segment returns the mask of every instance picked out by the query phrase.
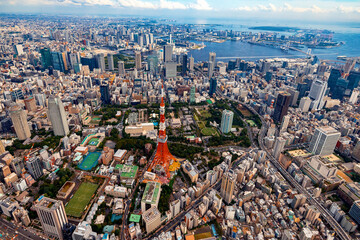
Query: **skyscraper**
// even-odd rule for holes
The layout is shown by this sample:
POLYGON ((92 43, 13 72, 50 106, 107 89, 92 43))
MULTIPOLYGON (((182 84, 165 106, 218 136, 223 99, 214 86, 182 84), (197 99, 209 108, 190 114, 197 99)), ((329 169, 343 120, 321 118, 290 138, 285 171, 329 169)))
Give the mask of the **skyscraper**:
POLYGON ((281 132, 285 132, 287 130, 290 118, 290 117, 291 116, 288 115, 284 116, 284 117, 281 124, 280 131, 281 132))
POLYGON ((107 57, 108 65, 108 69, 111 71, 115 70, 114 69, 114 65, 113 54, 109 53, 108 53, 107 57))
POLYGON ((357 103, 358 97, 360 92, 359 89, 354 89, 351 94, 349 101, 349 102, 353 104, 357 103))
POLYGON ((229 204, 231 203, 234 189, 234 187, 236 183, 236 175, 232 170, 228 170, 230 171, 224 173, 222 177, 222 179, 220 193, 226 203, 229 204))
POLYGON ((285 92, 279 92, 276 102, 275 107, 273 118, 275 122, 281 122, 284 116, 287 114, 290 103, 291 96, 289 93, 285 92))
POLYGON ((125 69, 124 62, 122 61, 118 61, 118 66, 119 76, 123 77, 124 75, 125 77, 125 69))
POLYGON ((189 69, 190 71, 194 71, 194 58, 191 56, 189 59, 189 69))
POLYGON ((312 83, 310 91, 309 96, 312 101, 310 107, 313 110, 318 110, 322 109, 324 105, 324 101, 323 101, 327 88, 327 81, 317 80, 312 83))
POLYGON ((215 65, 216 61, 216 53, 214 52, 209 52, 209 62, 213 62, 215 65))
POLYGON ((104 104, 110 104, 110 96, 109 85, 107 84, 103 84, 100 86, 101 100, 104 104))
POLYGON ((164 62, 168 62, 172 61, 173 47, 173 46, 174 45, 168 44, 164 46, 164 52, 163 50, 164 54, 164 62))
POLYGON ((135 68, 138 70, 142 69, 141 68, 141 61, 142 63, 141 56, 141 52, 136 51, 135 54, 135 68))
POLYGON ((339 138, 341 134, 333 128, 329 126, 325 126, 327 127, 321 127, 316 129, 314 135, 312 136, 309 148, 309 151, 316 155, 324 156, 332 154, 339 138))
POLYGON ((158 72, 158 61, 159 63, 158 56, 155 54, 151 55, 149 55, 147 59, 148 67, 148 71, 149 69, 150 73, 155 74, 158 72))
POLYGON ((232 111, 228 110, 223 110, 222 114, 221 127, 220 129, 222 133, 229 133, 231 131, 233 119, 234 113, 232 111))
POLYGON ((165 65, 165 77, 168 78, 176 77, 177 73, 177 66, 176 62, 166 62, 165 65))
POLYGON ((50 48, 44 47, 46 48, 41 48, 40 50, 41 58, 41 62, 44 69, 48 69, 51 65, 52 67, 52 57, 51 53, 50 48))
POLYGON ((36 101, 34 97, 32 96, 30 96, 24 99, 25 107, 29 112, 35 112, 37 109, 36 105, 36 101))
POLYGON ((281 137, 277 137, 275 143, 275 145, 273 151, 273 155, 276 160, 278 160, 282 151, 284 150, 285 145, 286 141, 285 139, 281 137))
POLYGON ((27 161, 26 162, 26 167, 31 176, 36 180, 42 176, 43 174, 43 169, 42 164, 40 158, 36 156, 31 158, 27 161))
POLYGON ((331 95, 333 99, 337 99, 342 100, 345 94, 346 89, 348 88, 349 82, 347 79, 340 77, 337 81, 335 87, 332 91, 332 95, 331 95))
POLYGON ((31 135, 30 129, 27 120, 27 116, 26 112, 22 109, 21 109, 19 105, 15 105, 9 108, 9 114, 12 121, 16 134, 19 140, 24 140, 30 137, 31 135))
POLYGON ((312 102, 310 98, 308 97, 304 97, 302 98, 301 98, 299 106, 299 110, 300 108, 302 112, 308 112, 308 111, 310 107, 311 102, 312 102))
POLYGON ((358 87, 359 86, 360 78, 360 72, 352 71, 351 71, 347 79, 349 82, 347 88, 351 90, 352 90, 358 87))
POLYGON ((331 72, 328 80, 328 86, 330 89, 330 93, 332 93, 332 92, 336 87, 337 80, 341 77, 341 71, 338 69, 333 68, 332 70, 331 68, 331 72))
POLYGON ((188 55, 184 54, 182 60, 182 76, 186 76, 187 68, 187 56, 188 55))
POLYGON ((102 71, 100 72, 104 72, 105 70, 105 58, 104 53, 101 53, 96 55, 96 60, 98 68, 102 71))
POLYGON ((217 83, 217 79, 215 78, 211 78, 210 81, 210 86, 209 93, 210 97, 214 96, 212 95, 216 93, 217 83))
POLYGON ((69 129, 67 119, 66 113, 62 102, 59 97, 51 96, 50 95, 48 102, 48 116, 51 122, 53 129, 54 135, 57 136, 64 136, 68 134, 69 133, 69 129))
POLYGON ((35 208, 41 223, 44 233, 48 235, 49 237, 58 239, 63 240, 64 238, 62 231, 64 227, 68 222, 64 206, 62 201, 51 199, 52 198, 43 197, 38 204, 35 205, 35 208))
POLYGON ((195 103, 195 90, 196 92, 195 86, 191 86, 190 93, 190 104, 195 103))
POLYGON ((59 71, 61 72, 65 72, 65 68, 64 61, 62 53, 58 52, 51 52, 52 60, 52 65, 54 69, 59 71))

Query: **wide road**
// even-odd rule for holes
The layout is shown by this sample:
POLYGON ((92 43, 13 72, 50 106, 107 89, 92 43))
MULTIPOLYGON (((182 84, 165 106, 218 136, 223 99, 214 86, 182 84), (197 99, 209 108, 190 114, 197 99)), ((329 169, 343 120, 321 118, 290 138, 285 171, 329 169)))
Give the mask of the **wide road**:
POLYGON ((237 100, 234 100, 244 105, 253 113, 259 116, 262 122, 262 127, 258 137, 259 141, 258 141, 261 149, 267 152, 267 156, 271 162, 283 176, 283 177, 295 187, 297 191, 305 195, 310 204, 314 205, 321 213, 323 217, 329 224, 334 230, 342 240, 350 240, 351 238, 347 233, 340 225, 332 216, 329 211, 325 207, 309 194, 309 192, 298 183, 279 163, 272 155, 269 151, 264 145, 263 141, 266 131, 267 131, 266 126, 267 125, 263 117, 258 114, 252 107, 237 100))
MULTIPOLYGON (((41 237, 27 230, 22 226, 19 227, 13 223, 1 218, 0 219, 0 230, 1 232, 5 232, 10 234, 16 236, 14 239, 33 240, 44 240, 41 237)), ((8 239, 4 237, 3 237, 1 238, 8 239)))

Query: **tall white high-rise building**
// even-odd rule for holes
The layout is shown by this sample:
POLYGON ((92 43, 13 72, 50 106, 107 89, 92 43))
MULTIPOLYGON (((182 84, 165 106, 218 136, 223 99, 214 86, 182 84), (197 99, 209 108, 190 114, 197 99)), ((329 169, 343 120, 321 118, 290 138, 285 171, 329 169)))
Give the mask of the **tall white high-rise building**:
POLYGON ((358 97, 360 93, 359 89, 354 89, 352 92, 352 93, 350 97, 349 102, 353 104, 357 103, 358 99, 358 97))
POLYGON ((276 160, 278 160, 282 151, 283 151, 285 146, 286 141, 287 140, 281 137, 277 137, 275 143, 275 145, 273 151, 273 155, 276 160))
POLYGON ((27 120, 27 115, 25 111, 18 105, 13 105, 15 106, 11 106, 9 110, 9 114, 11 119, 17 136, 19 140, 24 140, 30 137, 31 135, 30 129, 27 120))
POLYGON ((281 132, 285 132, 287 130, 290 119, 290 115, 288 115, 284 116, 284 117, 281 124, 280 131, 281 132))
POLYGON ((327 81, 317 80, 312 83, 310 91, 309 96, 312 101, 310 108, 313 110, 319 110, 323 108, 324 104, 323 98, 324 98, 326 92, 327 86, 327 81))
POLYGON ((215 65, 216 59, 216 53, 214 52, 209 52, 209 62, 213 62, 215 65))
POLYGON ((220 193, 226 203, 229 204, 231 203, 234 189, 236 182, 236 174, 231 170, 223 174, 221 185, 220 193))
POLYGON ((64 239, 63 232, 62 233, 63 228, 68 222, 64 206, 62 201, 51 199, 52 198, 43 197, 38 204, 35 205, 35 209, 37 213, 41 223, 44 233, 48 235, 51 238, 56 238, 62 240, 64 239))
POLYGON ((189 69, 190 71, 194 71, 194 59, 191 55, 189 58, 189 69))
POLYGON ((164 50, 163 52, 164 56, 163 58, 164 62, 171 62, 172 60, 173 49, 173 45, 169 44, 168 44, 164 46, 164 50))
POLYGON ((233 120, 234 113, 232 111, 228 110, 224 110, 222 113, 221 127, 220 129, 222 133, 229 133, 231 131, 233 120))
POLYGON ((102 72, 106 71, 105 70, 105 57, 104 53, 99 53, 101 54, 96 55, 96 59, 98 66, 98 67, 101 71, 102 72))
POLYGON ((311 102, 312 102, 310 98, 308 97, 305 97, 301 98, 299 106, 299 110, 300 108, 303 113, 305 112, 308 112, 310 107, 311 102))
POLYGON ((50 95, 48 102, 48 116, 52 124, 53 130, 55 136, 64 136, 68 134, 69 133, 69 129, 65 110, 62 102, 59 97, 51 96, 50 95))
POLYGON ((135 52, 135 68, 138 70, 142 69, 141 68, 141 52, 135 52))
POLYGON ((328 126, 324 127, 321 127, 316 129, 314 135, 312 136, 309 148, 309 151, 316 155, 324 156, 332 154, 339 138, 340 138, 341 133, 336 130, 332 127, 328 126))
POLYGON ((122 61, 118 61, 118 66, 119 76, 123 77, 124 75, 125 77, 125 69, 124 62, 122 61))
POLYGON ((114 65, 113 54, 109 53, 108 52, 107 58, 109 70, 112 71, 114 70, 114 65))

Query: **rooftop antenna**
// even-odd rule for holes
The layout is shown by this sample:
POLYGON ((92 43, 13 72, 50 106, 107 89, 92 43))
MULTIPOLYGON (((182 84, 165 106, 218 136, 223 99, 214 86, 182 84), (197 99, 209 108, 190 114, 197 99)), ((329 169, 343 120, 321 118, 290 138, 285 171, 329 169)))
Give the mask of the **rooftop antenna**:
POLYGON ((171 45, 172 41, 172 34, 170 34, 170 38, 169 42, 171 45))

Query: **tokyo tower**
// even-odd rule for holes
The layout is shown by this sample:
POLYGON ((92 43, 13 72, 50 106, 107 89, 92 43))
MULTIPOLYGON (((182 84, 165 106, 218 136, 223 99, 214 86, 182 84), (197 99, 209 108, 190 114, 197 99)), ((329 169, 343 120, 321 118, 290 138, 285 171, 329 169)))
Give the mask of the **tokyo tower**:
POLYGON ((173 172, 179 168, 179 164, 177 160, 169 151, 167 143, 166 127, 165 120, 165 114, 164 93, 163 84, 162 86, 161 93, 160 116, 159 132, 157 140, 157 148, 155 156, 153 160, 148 169, 149 172, 155 172, 157 175, 159 181, 163 184, 169 183, 171 176, 170 172, 173 172))

